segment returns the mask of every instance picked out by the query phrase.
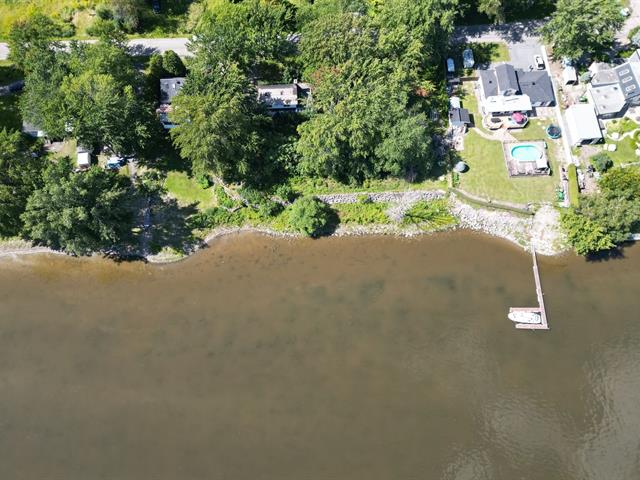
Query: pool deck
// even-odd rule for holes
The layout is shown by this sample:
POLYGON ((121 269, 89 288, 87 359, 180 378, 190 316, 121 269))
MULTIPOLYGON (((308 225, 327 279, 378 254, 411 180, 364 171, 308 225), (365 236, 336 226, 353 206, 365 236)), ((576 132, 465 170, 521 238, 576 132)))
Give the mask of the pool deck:
POLYGON ((507 170, 510 177, 515 178, 519 177, 524 178, 535 176, 549 176, 549 170, 545 172, 539 172, 536 168, 536 161, 526 162, 519 162, 515 159, 513 157, 511 152, 513 148, 519 146, 532 145, 538 148, 549 166, 549 163, 546 151, 547 146, 545 141, 541 140, 534 140, 532 141, 504 141, 502 144, 504 157, 507 170))

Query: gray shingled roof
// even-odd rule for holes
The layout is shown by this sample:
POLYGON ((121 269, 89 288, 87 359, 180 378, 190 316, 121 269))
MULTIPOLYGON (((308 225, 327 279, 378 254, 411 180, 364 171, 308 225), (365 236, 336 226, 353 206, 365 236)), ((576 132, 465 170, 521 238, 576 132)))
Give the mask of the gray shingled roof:
POLYGON ((179 93, 183 86, 185 81, 185 77, 176 77, 174 78, 160 79, 160 103, 171 103, 172 99, 179 93))
POLYGON ((542 103, 555 102, 555 99, 551 80, 548 74, 545 70, 540 70, 528 71, 518 70, 517 73, 518 82, 522 93, 529 96, 533 104, 542 103))
POLYGON ((514 67, 512 65, 504 63, 496 66, 495 71, 498 87, 499 92, 503 92, 507 90, 513 90, 518 91, 519 89, 518 81, 514 67))

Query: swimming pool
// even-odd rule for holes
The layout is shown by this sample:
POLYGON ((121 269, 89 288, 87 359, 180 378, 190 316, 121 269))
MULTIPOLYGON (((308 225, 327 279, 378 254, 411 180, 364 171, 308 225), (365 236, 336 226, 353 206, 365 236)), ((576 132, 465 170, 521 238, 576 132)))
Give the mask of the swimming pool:
POLYGON ((541 159, 544 153, 536 145, 530 144, 523 144, 512 147, 511 151, 511 155, 516 161, 521 162, 535 162, 541 159))

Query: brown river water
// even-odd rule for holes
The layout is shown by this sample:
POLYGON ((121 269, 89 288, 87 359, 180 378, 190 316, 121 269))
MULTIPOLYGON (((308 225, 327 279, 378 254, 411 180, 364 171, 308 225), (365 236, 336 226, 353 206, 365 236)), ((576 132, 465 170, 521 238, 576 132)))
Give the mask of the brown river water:
POLYGON ((271 480, 537 479, 624 480, 640 478, 640 245, 623 250, 625 258, 594 263, 572 256, 539 260, 551 331, 518 331, 505 316, 509 306, 533 306, 535 298, 530 256, 504 242, 462 232, 416 239, 376 238, 334 238, 318 240, 286 240, 250 235, 225 237, 183 263, 161 266, 48 256, 0 259, 0 479, 271 480))

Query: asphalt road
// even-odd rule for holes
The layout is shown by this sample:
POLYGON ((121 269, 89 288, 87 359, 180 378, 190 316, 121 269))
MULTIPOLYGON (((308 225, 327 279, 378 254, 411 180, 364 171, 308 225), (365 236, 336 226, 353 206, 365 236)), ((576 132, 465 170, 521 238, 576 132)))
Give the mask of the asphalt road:
MULTIPOLYGON (((129 46, 134 54, 139 55, 149 55, 153 53, 163 53, 168 50, 172 50, 181 56, 188 56, 191 54, 187 49, 188 38, 156 38, 152 39, 133 39, 128 42, 129 46)), ((0 43, 0 60, 6 60, 9 53, 8 45, 5 43, 0 43)))

